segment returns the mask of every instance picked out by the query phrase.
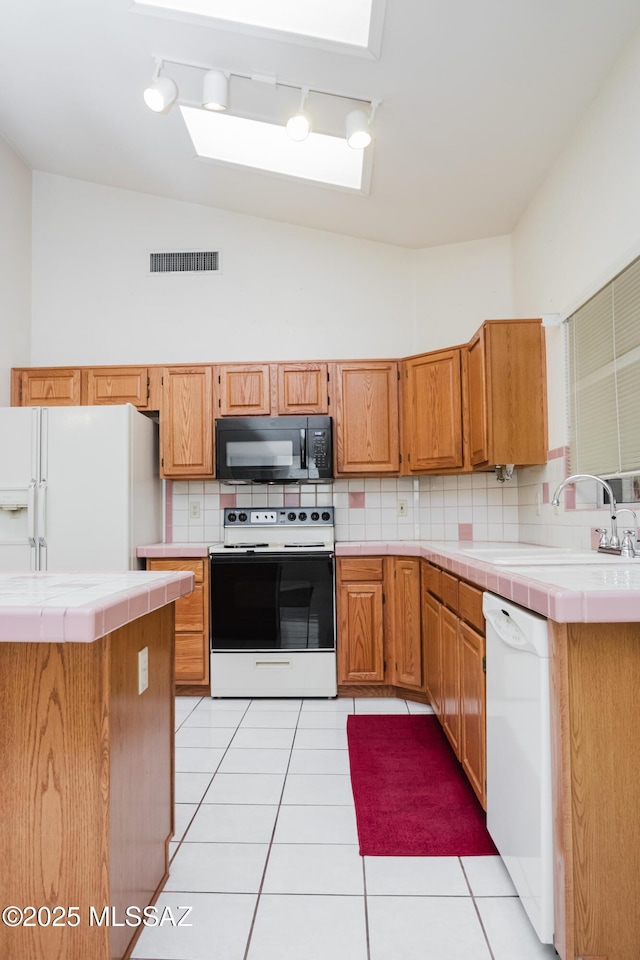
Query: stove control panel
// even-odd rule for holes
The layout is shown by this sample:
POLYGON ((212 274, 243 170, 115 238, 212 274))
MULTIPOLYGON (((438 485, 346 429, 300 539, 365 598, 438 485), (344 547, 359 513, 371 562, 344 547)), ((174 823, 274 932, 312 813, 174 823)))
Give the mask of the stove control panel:
POLYGON ((273 509, 235 508, 224 508, 224 527, 244 528, 255 527, 268 527, 276 525, 295 526, 310 526, 325 527, 334 525, 334 506, 319 507, 295 508, 290 507, 273 509))

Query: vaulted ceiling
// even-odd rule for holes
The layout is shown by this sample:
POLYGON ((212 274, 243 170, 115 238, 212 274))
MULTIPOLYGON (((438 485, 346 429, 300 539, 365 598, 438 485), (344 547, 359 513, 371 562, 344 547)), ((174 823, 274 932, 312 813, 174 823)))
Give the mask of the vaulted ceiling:
POLYGON ((589 106, 640 21, 640 3, 629 0, 387 0, 380 57, 367 58, 270 37, 135 12, 129 0, 17 0, 4 4, 0 20, 0 132, 33 169, 412 248, 470 240, 510 232, 589 106), (196 158, 179 110, 161 116, 147 110, 141 95, 153 72, 155 57, 212 67, 247 76, 264 74, 301 85, 382 102, 375 119, 376 132, 368 193, 352 193, 196 158))

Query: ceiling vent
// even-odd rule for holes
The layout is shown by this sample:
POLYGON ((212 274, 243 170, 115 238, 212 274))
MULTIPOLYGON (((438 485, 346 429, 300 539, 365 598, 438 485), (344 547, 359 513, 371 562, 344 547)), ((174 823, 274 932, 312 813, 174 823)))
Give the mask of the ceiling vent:
POLYGON ((150 252, 149 270, 151 274, 186 273, 208 273, 220 271, 220 251, 183 251, 181 252, 150 252))

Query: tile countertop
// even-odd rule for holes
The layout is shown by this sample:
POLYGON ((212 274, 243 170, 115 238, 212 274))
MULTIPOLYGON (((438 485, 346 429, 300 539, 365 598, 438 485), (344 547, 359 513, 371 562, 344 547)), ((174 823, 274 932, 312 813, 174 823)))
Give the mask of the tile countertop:
POLYGON ((196 542, 198 543, 158 543, 140 546, 137 547, 136 554, 138 558, 170 559, 183 558, 204 558, 208 557, 210 543, 196 542))
POLYGON ((133 571, 120 573, 86 572, 54 573, 0 573, 0 642, 91 642, 118 628, 191 592, 194 585, 194 575, 187 572, 152 573, 133 571))
MULTIPOLYGON (((494 548, 515 554, 533 545, 513 543, 485 544, 462 542, 412 541, 374 542, 337 543, 335 552, 337 557, 394 555, 422 557, 490 592, 495 593, 557 622, 640 622, 640 560, 626 562, 604 556, 601 562, 587 564, 571 563, 571 553, 567 551, 566 562, 547 565, 533 562, 529 566, 521 562, 516 566, 497 565, 470 554, 470 549, 494 548)), ((552 554, 555 548, 539 548, 552 554)), ((562 551, 555 549, 560 557, 562 551)))

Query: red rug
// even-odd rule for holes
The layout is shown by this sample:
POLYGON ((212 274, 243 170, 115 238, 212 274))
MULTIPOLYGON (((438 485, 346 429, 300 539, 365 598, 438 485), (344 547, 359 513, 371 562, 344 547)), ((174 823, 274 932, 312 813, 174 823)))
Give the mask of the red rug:
POLYGON ((348 748, 361 856, 466 856, 495 855, 497 851, 486 829, 485 815, 435 716, 436 715, 349 715, 347 722, 348 748))

